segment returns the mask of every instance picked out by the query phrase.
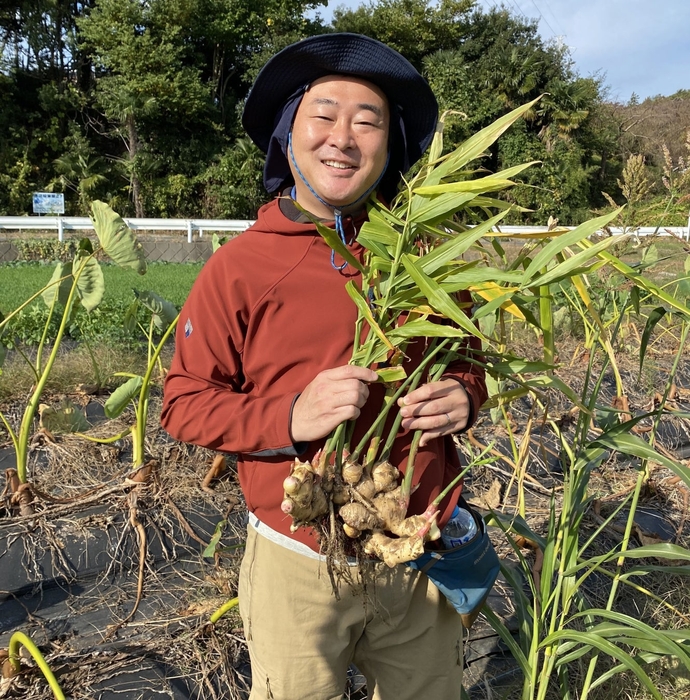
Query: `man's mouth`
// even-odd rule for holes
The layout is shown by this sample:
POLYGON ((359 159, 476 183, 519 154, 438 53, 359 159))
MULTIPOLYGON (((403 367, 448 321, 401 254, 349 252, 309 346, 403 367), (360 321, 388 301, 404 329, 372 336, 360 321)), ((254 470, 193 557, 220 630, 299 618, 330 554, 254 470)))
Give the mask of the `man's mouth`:
POLYGON ((355 166, 336 161, 330 160, 321 161, 326 165, 337 169, 346 170, 355 169, 355 166))

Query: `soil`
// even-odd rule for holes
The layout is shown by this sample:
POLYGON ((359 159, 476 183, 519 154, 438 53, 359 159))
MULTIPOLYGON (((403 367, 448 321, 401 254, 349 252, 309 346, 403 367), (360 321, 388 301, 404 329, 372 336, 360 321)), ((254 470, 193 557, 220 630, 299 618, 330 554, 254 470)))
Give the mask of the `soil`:
MULTIPOLYGON (((235 595, 245 527, 245 510, 232 459, 225 474, 206 490, 200 485, 215 455, 209 451, 173 442, 158 425, 154 400, 147 436, 147 449, 153 468, 149 479, 139 484, 126 481, 132 456, 127 439, 103 446, 69 435, 50 436, 38 431, 32 441, 29 480, 51 499, 37 498, 37 514, 22 518, 5 500, 0 502, 0 648, 6 647, 13 631, 22 630, 38 644, 68 698, 80 700, 216 699, 245 700, 251 680, 246 647, 236 610, 211 625, 210 614, 235 595), (223 531, 214 557, 202 555, 218 527, 223 531)), ((478 450, 493 441, 499 460, 475 471, 466 481, 465 497, 478 508, 514 513, 517 489, 510 462, 513 456, 510 435, 486 413, 459 445, 460 451, 478 450)), ((470 631, 465 650, 465 687, 471 699, 514 697, 520 677, 509 652, 482 617, 470 631)), ((688 493, 665 468, 654 467, 637 519, 639 536, 684 543, 690 534, 687 518, 688 493)), ((542 425, 532 430, 528 473, 524 484, 529 525, 543 534, 553 493, 557 500, 563 481, 559 447, 550 431, 542 425)), ((584 537, 597 525, 597 512, 610 513, 636 478, 635 463, 610 457, 591 477, 601 512, 594 509, 583 526, 584 537)), ((632 414, 648 410, 673 360, 671 353, 658 352, 647 385, 639 383, 633 366, 623 375, 632 414)), ((53 695, 32 661, 24 660, 21 675, 0 684, 0 698, 49 699, 53 695)), ((690 423, 686 417, 668 415, 662 419, 657 446, 679 459, 690 458, 690 423)), ((105 397, 90 397, 84 406, 98 436, 117 434, 134 417, 126 412, 118 421, 105 421, 101 406, 105 397)), ((509 586, 500 578, 488 604, 517 635, 509 586)), ((678 411, 690 416, 690 360, 685 361, 677 377, 674 404, 678 411)), ((511 405, 509 414, 518 442, 533 408, 530 401, 522 398, 511 405)), ((357 700, 366 698, 363 678, 352 668, 346 697, 357 700)), ((570 366, 563 369, 575 389, 584 378, 584 366, 575 351, 570 366)), ((554 398, 548 410, 566 425, 572 416, 572 407, 554 398)), ((491 535, 506 565, 514 566, 514 554, 499 532, 491 535)), ((614 521, 598 545, 604 552, 621 538, 614 521)), ((0 445, 0 471, 13 467, 13 453, 9 444, 0 445)), ((588 582, 593 599, 606 595, 600 580, 588 582)), ((601 403, 611 404, 613 381, 608 377, 601 403)), ((12 420, 17 419, 21 404, 3 406, 12 420)), ((52 396, 44 402, 58 405, 64 396, 52 396)))

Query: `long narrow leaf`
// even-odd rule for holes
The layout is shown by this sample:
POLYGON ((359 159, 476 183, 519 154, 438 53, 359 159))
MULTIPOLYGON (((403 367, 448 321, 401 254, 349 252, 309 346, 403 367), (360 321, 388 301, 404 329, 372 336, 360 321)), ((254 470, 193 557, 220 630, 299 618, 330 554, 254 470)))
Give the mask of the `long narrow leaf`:
POLYGON ((416 267, 411 256, 403 255, 402 261, 407 271, 414 280, 432 307, 437 311, 455 322, 458 326, 486 341, 483 335, 451 297, 433 280, 416 267))
POLYGON ((637 661, 629 654, 608 641, 590 632, 581 632, 574 630, 559 630, 545 638, 539 646, 543 648, 554 644, 562 640, 569 641, 576 641, 597 648, 602 652, 616 659, 630 671, 634 673, 640 682, 656 700, 663 700, 659 691, 637 661))
POLYGON ((524 284, 527 285, 528 281, 532 279, 536 273, 547 265, 557 254, 561 252, 567 247, 587 238, 608 224, 619 215, 621 208, 607 215, 590 220, 582 224, 573 230, 556 237, 536 254, 524 273, 524 284))
POLYGON ((538 98, 517 108, 478 132, 465 141, 440 164, 431 170, 424 180, 424 185, 429 186, 437 184, 445 177, 460 169, 483 154, 512 124, 529 111, 540 98, 538 98))

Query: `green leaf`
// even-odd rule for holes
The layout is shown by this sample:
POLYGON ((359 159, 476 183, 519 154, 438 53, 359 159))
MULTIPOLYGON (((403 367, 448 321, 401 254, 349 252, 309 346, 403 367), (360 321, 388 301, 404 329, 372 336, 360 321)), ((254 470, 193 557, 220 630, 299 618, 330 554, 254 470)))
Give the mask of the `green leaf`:
POLYGON ((227 522, 226 520, 221 520, 217 524, 211 539, 207 547, 203 550, 202 555, 205 558, 214 558, 215 554, 217 548, 223 533, 223 530, 227 522))
POLYGON ((543 361, 530 361, 520 358, 516 358, 511 360, 487 364, 487 369, 499 374, 512 375, 520 373, 530 373, 547 371, 555 369, 557 367, 543 361))
POLYGON ((219 237, 217 233, 213 232, 211 241, 212 243, 212 252, 215 253, 226 241, 226 236, 219 237))
POLYGON ((402 366, 397 366, 395 367, 387 367, 375 370, 380 380, 385 383, 390 383, 404 380, 408 376, 402 366))
POLYGON ((429 186, 437 184, 445 177, 457 171, 473 160, 480 156, 518 119, 531 109, 541 97, 537 98, 505 115, 469 138, 439 164, 431 170, 424 180, 424 185, 429 186))
POLYGON ((520 667, 525 678, 531 677, 531 666, 523 651, 519 646, 511 633, 500 618, 488 606, 484 606, 483 612, 492 627, 500 637, 510 650, 513 657, 520 667))
POLYGON ((564 641, 573 641, 596 648, 615 659, 636 675, 641 684, 647 689, 656 700, 663 700, 662 696, 637 661, 629 654, 607 640, 591 632, 583 632, 567 629, 569 630, 559 630, 547 636, 540 644, 541 648, 552 646, 557 642, 564 641))
POLYGON ((604 433, 595 440, 591 445, 600 445, 617 451, 621 453, 638 457, 642 459, 656 462, 661 464, 669 469, 675 474, 688 486, 690 486, 690 472, 686 466, 659 453, 640 437, 629 433, 618 434, 604 433))
POLYGON ((357 307, 359 312, 360 317, 364 318, 367 322, 372 330, 376 335, 390 350, 394 350, 394 346, 386 336, 377 323, 367 302, 363 297, 362 294, 353 281, 348 281, 345 286, 346 291, 357 307))
POLYGON ((387 334, 389 339, 397 345, 396 341, 409 338, 426 337, 463 338, 467 336, 466 332, 449 325, 445 325, 421 319, 416 319, 390 330, 387 334))
POLYGON ((417 268, 411 256, 403 254, 402 261, 406 270, 413 279, 432 307, 437 311, 453 321, 462 328, 485 341, 487 340, 479 330, 459 307, 455 301, 433 280, 417 268))
POLYGON ((425 274, 430 275, 449 262, 455 260, 464 253, 477 241, 501 221, 507 212, 503 212, 497 215, 462 234, 456 234, 448 241, 435 248, 428 254, 421 257, 416 264, 425 274))
POLYGON ((523 279, 522 287, 536 287, 549 285, 569 276, 583 272, 580 268, 588 261, 600 251, 609 247, 615 242, 619 242, 623 237, 612 237, 606 238, 590 248, 589 248, 568 258, 563 262, 557 264, 542 275, 531 280, 523 279))
POLYGON ((438 223, 458 212, 467 204, 477 197, 476 193, 470 192, 466 193, 449 192, 431 197, 413 196, 410 207, 411 218, 417 223, 424 223, 431 224, 438 223))
POLYGON ((605 226, 618 216, 622 209, 622 207, 607 215, 590 220, 582 224, 573 230, 557 236, 552 240, 537 253, 525 271, 523 279, 526 287, 529 280, 531 280, 538 271, 547 266, 550 261, 567 247, 587 238, 605 226))
POLYGON ((39 406, 40 425, 52 433, 64 433, 83 432, 91 427, 85 416, 78 407, 68 400, 65 400, 57 410, 45 404, 39 406))
POLYGON ((330 229, 296 202, 294 202, 295 206, 310 219, 316 227, 318 232, 330 247, 346 261, 350 265, 359 271, 364 272, 362 264, 352 254, 347 247, 341 240, 338 234, 334 229, 330 229))
POLYGON ((72 263, 62 263, 58 262, 55 268, 46 288, 41 295, 45 305, 50 309, 57 294, 56 303, 64 307, 68 300, 73 281, 72 272, 72 263), (57 281, 64 277, 61 282, 57 281))
POLYGON ((666 309, 663 307, 657 307, 650 312, 641 338, 639 361, 639 372, 638 379, 641 375, 646 351, 651 334, 653 330, 666 313, 666 309))
POLYGON ((471 180, 466 180, 429 186, 422 186, 413 191, 415 194, 421 196, 431 196, 452 193, 458 194, 463 193, 472 193, 476 194, 499 191, 515 185, 514 181, 500 179, 494 176, 488 176, 471 180))
POLYGON ((0 341, 0 374, 2 373, 1 370, 5 360, 6 360, 7 354, 7 349, 5 345, 0 341))
POLYGON ((137 326, 137 314, 139 307, 139 302, 136 298, 128 307, 124 317, 123 325, 126 331, 131 334, 136 330, 137 326))
POLYGON ((179 312, 175 306, 155 293, 150 291, 141 291, 133 290, 138 301, 153 314, 153 320, 155 325, 159 331, 164 332, 177 317, 179 312))
POLYGON ((128 405, 139 393, 143 384, 143 377, 139 376, 135 376, 117 388, 110 396, 104 404, 104 411, 106 416, 111 419, 116 418, 123 412, 128 405))
POLYGON ((690 309, 676 298, 666 292, 654 282, 638 273, 631 267, 606 251, 599 252, 599 257, 610 264, 613 268, 620 272, 635 283, 639 287, 650 293, 687 317, 690 317, 690 309))
POLYGON ((82 260, 77 256, 73 263, 73 268, 78 276, 77 283, 77 291, 79 295, 83 306, 89 312, 93 311, 102 301, 105 290, 105 284, 102 270, 100 265, 94 257, 88 257, 82 260))
POLYGON ((134 234, 119 215, 103 202, 97 200, 92 203, 92 220, 96 234, 104 251, 112 260, 116 264, 121 267, 128 267, 136 270, 138 274, 146 274, 146 262, 143 248, 136 238, 134 234))

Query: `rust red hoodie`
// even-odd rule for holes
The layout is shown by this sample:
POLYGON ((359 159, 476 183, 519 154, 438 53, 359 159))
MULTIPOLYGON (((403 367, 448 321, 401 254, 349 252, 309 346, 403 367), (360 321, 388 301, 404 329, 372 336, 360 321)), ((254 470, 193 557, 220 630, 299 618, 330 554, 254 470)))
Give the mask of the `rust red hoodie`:
MULTIPOLYGON (((238 454, 239 479, 249 510, 270 527, 319 551, 314 532, 307 527, 290 534, 291 518, 279 510, 283 495, 282 484, 296 455, 309 460, 325 441, 294 445, 289 430, 291 407, 297 396, 320 371, 347 364, 351 356, 357 308, 344 290, 348 279, 360 280, 360 274, 349 265, 339 272, 331 265, 331 250, 311 223, 298 223, 283 215, 276 199, 260 210, 256 224, 218 250, 204 266, 183 308, 176 333, 176 351, 164 387, 162 425, 174 438, 223 452, 238 454)), ((416 459, 414 481, 418 486, 411 499, 409 514, 421 514, 461 467, 451 438, 437 439, 419 451, 416 459)), ((459 361, 449 367, 447 374, 463 383, 473 406, 472 422, 486 397, 483 373, 476 365, 459 361)), ((368 403, 363 407, 352 444, 361 436, 377 414, 383 397, 383 387, 371 386, 368 403)), ((412 432, 406 431, 396 441, 390 461, 404 472, 412 432)), ((444 501, 439 525, 446 521, 459 494, 460 486, 444 501)), ((424 351, 424 341, 408 345, 409 364, 418 363, 424 351)), ((360 259, 364 249, 355 242, 349 249, 360 259)), ((475 339, 467 344, 478 351, 475 339)), ((344 262, 336 255, 336 266, 344 262)))

